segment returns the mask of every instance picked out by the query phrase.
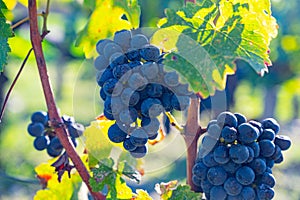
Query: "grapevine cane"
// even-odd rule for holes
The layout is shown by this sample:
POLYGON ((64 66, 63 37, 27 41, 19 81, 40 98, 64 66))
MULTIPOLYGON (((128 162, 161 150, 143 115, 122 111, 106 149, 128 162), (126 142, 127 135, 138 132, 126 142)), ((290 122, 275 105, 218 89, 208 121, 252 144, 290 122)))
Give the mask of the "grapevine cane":
MULTIPOLYGON (((29 14, 30 28, 30 36, 35 56, 42 85, 50 118, 52 122, 53 121, 59 124, 63 124, 62 120, 59 116, 58 112, 54 98, 48 75, 44 56, 41 43, 42 42, 42 38, 38 30, 37 15, 37 8, 35 0, 29 0, 28 3, 29 14)), ((67 135, 67 130, 62 127, 58 126, 55 129, 55 131, 64 148, 74 164, 78 172, 90 191, 93 197, 98 200, 105 199, 105 196, 100 193, 96 193, 92 191, 91 187, 89 184, 89 180, 90 176, 79 156, 76 152, 73 146, 70 142, 67 135)), ((42 35, 45 33, 44 31, 42 35)))

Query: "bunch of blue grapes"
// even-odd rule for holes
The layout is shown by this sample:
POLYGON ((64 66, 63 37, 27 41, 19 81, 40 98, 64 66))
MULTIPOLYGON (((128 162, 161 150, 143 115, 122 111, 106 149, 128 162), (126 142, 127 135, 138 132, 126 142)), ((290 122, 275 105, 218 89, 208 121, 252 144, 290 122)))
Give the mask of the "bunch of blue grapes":
POLYGON ((272 174, 272 169, 274 165, 283 161, 283 156, 282 152, 288 149, 292 145, 289 136, 279 135, 280 126, 276 120, 272 118, 267 118, 260 122, 252 120, 247 122, 246 117, 239 113, 223 112, 216 119, 209 122, 207 129, 207 134, 203 137, 201 145, 199 149, 198 158, 193 168, 193 183, 198 187, 198 191, 205 193, 206 199, 213 200, 269 200, 274 198, 274 187, 276 182, 275 178, 272 174))
MULTIPOLYGON (((54 128, 51 126, 47 112, 41 111, 36 111, 31 116, 31 122, 28 126, 27 130, 29 134, 35 138, 33 144, 34 148, 39 151, 46 150, 49 156, 54 157, 61 155, 64 149, 61 143, 56 135, 54 128)), ((75 122, 74 118, 65 115, 61 117, 64 123, 67 128, 69 133, 69 137, 70 137, 74 146, 76 147, 77 143, 76 139, 82 135, 84 130, 84 126, 80 124, 75 122)))
POLYGON ((162 112, 170 112, 174 110, 181 111, 186 109, 189 105, 191 92, 188 88, 188 84, 184 84, 180 83, 178 74, 174 71, 169 72, 165 71, 162 62, 164 55, 159 48, 149 43, 149 39, 144 34, 138 33, 134 34, 131 30, 122 30, 115 33, 113 40, 107 39, 100 40, 96 45, 96 49, 99 55, 95 60, 94 65, 98 71, 97 78, 97 82, 100 87, 100 96, 104 103, 104 108, 103 112, 105 117, 110 120, 115 120, 115 124, 110 127, 108 131, 108 136, 111 141, 117 143, 123 143, 124 148, 130 152, 133 157, 140 158, 146 155, 147 151, 147 144, 148 140, 154 140, 158 135, 160 124, 158 117, 162 112))

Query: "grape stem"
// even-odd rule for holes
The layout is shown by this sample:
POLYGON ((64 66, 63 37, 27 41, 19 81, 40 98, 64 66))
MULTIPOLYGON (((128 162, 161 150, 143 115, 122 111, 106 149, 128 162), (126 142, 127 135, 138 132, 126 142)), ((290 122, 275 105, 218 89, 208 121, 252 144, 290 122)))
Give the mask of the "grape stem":
MULTIPOLYGON (((49 78, 46 66, 46 64, 42 47, 42 41, 44 36, 49 32, 45 26, 46 22, 44 21, 43 25, 44 25, 42 34, 39 33, 38 28, 37 13, 37 9, 36 0, 28 0, 29 19, 30 25, 30 37, 38 68, 40 78, 42 85, 45 98, 49 114, 50 120, 59 123, 63 123, 61 117, 59 116, 51 85, 50 84, 49 78)), ((82 179, 84 181, 92 195, 95 200, 99 200, 106 199, 104 195, 98 192, 93 192, 89 182, 90 177, 89 173, 87 169, 84 165, 80 157, 75 150, 74 147, 68 138, 68 134, 67 130, 63 127, 56 127, 55 130, 56 134, 76 168, 82 179)), ((47 1, 47 7, 46 11, 43 16, 46 21, 49 10, 49 0, 47 1)))
POLYGON ((29 57, 33 49, 32 47, 28 52, 24 60, 23 61, 19 70, 10 87, 5 97, 0 113, 0 123, 1 123, 3 115, 4 115, 4 112, 6 108, 6 106, 8 102, 8 100, 13 89, 16 84, 17 81, 22 72, 29 57))
POLYGON ((192 169, 195 163, 197 156, 197 148, 198 140, 201 135, 206 132, 206 128, 202 129, 199 125, 199 117, 200 103, 200 99, 196 94, 195 96, 191 98, 191 103, 188 109, 187 119, 183 135, 187 148, 187 162, 186 160, 187 166, 187 184, 191 186, 191 190, 195 191, 196 190, 196 186, 194 184, 192 180, 192 169))

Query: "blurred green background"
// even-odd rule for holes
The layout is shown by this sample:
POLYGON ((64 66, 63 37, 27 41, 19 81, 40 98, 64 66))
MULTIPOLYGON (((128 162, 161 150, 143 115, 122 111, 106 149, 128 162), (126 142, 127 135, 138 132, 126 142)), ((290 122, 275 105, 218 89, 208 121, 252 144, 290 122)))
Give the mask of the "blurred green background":
MULTIPOLYGON (((236 75, 228 76, 226 92, 217 92, 214 97, 202 101, 201 110, 201 125, 205 126, 206 122, 227 107, 218 106, 215 102, 222 101, 225 94, 227 102, 226 106, 232 111, 246 114, 249 119, 261 119, 267 117, 275 117, 280 123, 282 127, 281 133, 290 136, 294 143, 291 149, 284 153, 285 162, 275 167, 274 171, 277 182, 275 199, 300 200, 300 147, 296 145, 300 128, 300 65, 298 61, 300 54, 300 14, 298 10, 300 4, 299 0, 292 0, 287 3, 280 0, 274 0, 272 5, 273 13, 279 23, 279 36, 272 41, 270 52, 273 66, 269 68, 270 72, 261 79, 245 62, 237 61, 238 66, 236 75)), ((48 21, 48 28, 51 32, 47 36, 43 43, 49 74, 57 102, 61 114, 73 115, 77 121, 87 126, 101 113, 102 104, 98 96, 99 89, 95 80, 95 71, 92 60, 86 60, 81 50, 74 46, 76 35, 84 26, 88 19, 91 12, 88 8, 82 6, 82 1, 60 0, 52 0, 48 21)), ((3 120, 0 126, 0 200, 13 199, 32 199, 36 191, 41 188, 35 176, 34 167, 50 158, 44 151, 38 152, 32 147, 33 138, 27 134, 27 126, 30 120, 31 113, 38 110, 46 110, 46 106, 33 53, 29 59, 22 74, 15 87, 9 101, 3 120)), ((153 192, 155 183, 179 178, 183 183, 185 178, 184 142, 178 133, 172 132, 167 138, 165 142, 152 148, 150 153, 146 160, 145 169, 148 174, 139 186, 153 192)), ((4 96, 7 91, 30 47, 28 22, 15 29, 15 37, 9 40, 12 51, 9 55, 9 60, 4 72, 0 77, 0 105, 2 105, 4 96)), ((183 6, 183 0, 154 0, 150 1, 140 0, 142 12, 141 21, 141 27, 154 27, 158 19, 164 16, 165 7, 177 8, 183 6)), ((7 14, 13 24, 27 16, 27 9, 21 2, 14 5, 14 1, 7 1, 9 6, 14 7, 14 11, 7 14)), ((44 1, 39 1, 39 12, 45 8, 44 1)))

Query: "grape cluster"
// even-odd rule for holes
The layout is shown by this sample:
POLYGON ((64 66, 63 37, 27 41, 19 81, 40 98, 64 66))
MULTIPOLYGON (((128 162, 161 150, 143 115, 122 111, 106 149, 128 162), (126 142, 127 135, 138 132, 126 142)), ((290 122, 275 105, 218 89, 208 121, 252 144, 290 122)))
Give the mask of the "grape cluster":
POLYGON ((123 143, 124 148, 130 152, 133 157, 139 158, 145 156, 147 152, 147 142, 156 138, 160 127, 160 123, 157 117, 164 112, 170 112, 174 109, 180 111, 184 110, 189 106, 191 93, 188 89, 188 84, 182 84, 179 80, 179 76, 175 71, 169 72, 165 71, 162 63, 163 55, 159 48, 149 43, 149 39, 144 35, 139 33, 135 34, 128 30, 122 30, 115 33, 113 40, 105 39, 99 41, 95 47, 99 55, 95 60, 94 65, 98 71, 97 78, 97 82, 100 87, 100 96, 104 103, 103 115, 108 119, 117 121, 108 129, 108 136, 111 141, 117 143, 123 143), (139 119, 142 122, 138 123, 139 119))
MULTIPOLYGON (((54 128, 50 125, 48 116, 47 112, 41 111, 36 111, 31 116, 31 122, 28 126, 27 130, 29 134, 35 138, 33 144, 34 148, 39 151, 46 150, 49 156, 54 157, 60 156, 63 150, 63 147, 56 135, 54 128)), ((80 124, 75 122, 74 118, 65 115, 61 117, 64 123, 67 128, 71 139, 76 148, 77 144, 76 138, 80 137, 83 133, 84 129, 84 126, 80 124)))
POLYGON ((282 151, 287 150, 291 145, 290 137, 278 134, 280 127, 277 121, 272 118, 267 118, 260 122, 252 120, 248 122, 244 115, 238 113, 222 112, 216 119, 209 122, 207 129, 207 133, 202 140, 202 144, 199 149, 198 158, 193 168, 193 183, 197 186, 199 191, 205 193, 206 198, 212 200, 246 200, 271 200, 274 196, 275 177, 272 174, 272 168, 274 164, 281 163, 283 159, 282 151))

